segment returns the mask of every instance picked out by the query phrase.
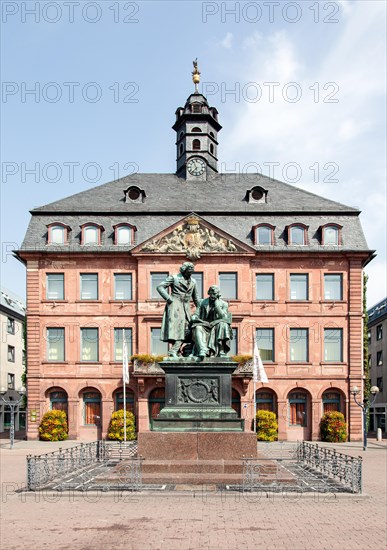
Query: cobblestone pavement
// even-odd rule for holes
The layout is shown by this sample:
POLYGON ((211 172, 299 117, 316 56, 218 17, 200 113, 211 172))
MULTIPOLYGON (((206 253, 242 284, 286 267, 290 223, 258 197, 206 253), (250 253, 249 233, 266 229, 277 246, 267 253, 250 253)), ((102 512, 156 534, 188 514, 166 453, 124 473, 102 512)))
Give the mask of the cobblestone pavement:
POLYGON ((41 550, 54 548, 58 550, 73 549, 81 550, 216 549, 276 549, 383 550, 387 549, 386 524, 386 491, 387 443, 370 441, 368 450, 364 453, 360 443, 338 444, 338 451, 355 456, 362 456, 364 461, 364 495, 278 495, 267 497, 263 495, 218 494, 209 488, 201 487, 195 492, 190 491, 165 494, 146 493, 122 496, 117 493, 71 495, 47 493, 15 493, 25 482, 25 454, 39 454, 63 447, 72 446, 75 442, 66 442, 61 444, 18 441, 12 451, 3 442, 0 446, 2 503, 0 548, 41 550))

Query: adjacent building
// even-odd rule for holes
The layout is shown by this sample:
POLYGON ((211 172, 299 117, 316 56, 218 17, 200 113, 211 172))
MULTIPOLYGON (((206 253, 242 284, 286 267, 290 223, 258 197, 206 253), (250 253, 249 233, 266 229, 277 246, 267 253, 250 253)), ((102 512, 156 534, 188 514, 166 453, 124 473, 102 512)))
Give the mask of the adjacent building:
POLYGON ((386 432, 387 402, 387 389, 386 385, 387 377, 387 365, 386 361, 387 355, 387 297, 368 310, 368 350, 369 354, 368 359, 369 361, 371 385, 380 388, 374 405, 370 410, 370 430, 375 430, 379 428, 386 432))
MULTIPOLYGON (((23 385, 22 378, 25 368, 26 358, 25 353, 24 328, 26 309, 24 300, 7 289, 2 287, 1 289, 0 306, 1 340, 0 387, 2 392, 9 390, 19 390, 23 385)), ((11 413, 0 398, 0 433, 6 432, 10 429, 11 417, 11 413)), ((17 408, 15 412, 15 430, 25 430, 25 410, 17 408)))
MULTIPOLYGON (((38 422, 45 410, 60 408, 68 412, 70 438, 93 439, 106 435, 111 413, 122 406, 122 350, 124 337, 132 354, 166 354, 169 346, 159 340, 164 303, 155 287, 186 260, 195 262, 195 279, 204 298, 210 285, 218 284, 233 316, 233 355, 251 355, 256 338, 270 383, 260 384, 254 396, 250 363, 240 366, 233 377, 233 405, 245 419, 246 430, 251 430, 254 405, 277 412, 280 440, 319 440, 319 421, 326 410, 339 410, 347 417, 351 440, 362 439, 362 413, 350 397, 350 387, 363 384, 362 349, 363 313, 362 308, 363 268, 372 257, 360 224, 358 210, 258 174, 218 173, 219 122, 217 111, 197 89, 175 113, 176 174, 134 174, 32 210, 25 240, 16 255, 27 267, 28 361, 28 438, 38 438, 38 422)), ((164 375, 156 364, 144 364, 133 358, 127 395, 128 407, 135 413, 138 430, 149 430, 150 418, 158 413, 164 402, 164 375)))

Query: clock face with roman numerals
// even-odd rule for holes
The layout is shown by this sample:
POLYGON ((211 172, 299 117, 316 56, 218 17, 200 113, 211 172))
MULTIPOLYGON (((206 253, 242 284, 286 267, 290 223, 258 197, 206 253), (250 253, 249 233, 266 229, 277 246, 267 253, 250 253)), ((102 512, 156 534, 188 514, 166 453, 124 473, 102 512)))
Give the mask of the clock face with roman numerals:
POLYGON ((190 174, 194 176, 199 176, 203 174, 205 170, 206 166, 204 161, 198 158, 193 158, 188 161, 187 165, 187 169, 190 174))

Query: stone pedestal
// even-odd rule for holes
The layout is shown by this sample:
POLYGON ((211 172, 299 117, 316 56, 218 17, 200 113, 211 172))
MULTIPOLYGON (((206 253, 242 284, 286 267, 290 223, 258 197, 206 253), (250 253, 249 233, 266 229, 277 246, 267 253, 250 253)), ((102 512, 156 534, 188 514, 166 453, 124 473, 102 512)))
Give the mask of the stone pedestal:
POLYGON ((200 461, 239 460, 243 458, 256 458, 257 454, 257 444, 256 435, 251 432, 228 433, 224 432, 173 433, 169 432, 144 432, 138 434, 138 453, 147 460, 156 461, 200 461))
POLYGON ((238 365, 228 357, 218 358, 206 358, 202 361, 179 358, 175 360, 169 359, 158 364, 165 371, 166 397, 166 404, 157 418, 152 420, 151 431, 172 432, 217 432, 244 432, 244 420, 238 417, 236 412, 231 406, 232 373, 238 365))

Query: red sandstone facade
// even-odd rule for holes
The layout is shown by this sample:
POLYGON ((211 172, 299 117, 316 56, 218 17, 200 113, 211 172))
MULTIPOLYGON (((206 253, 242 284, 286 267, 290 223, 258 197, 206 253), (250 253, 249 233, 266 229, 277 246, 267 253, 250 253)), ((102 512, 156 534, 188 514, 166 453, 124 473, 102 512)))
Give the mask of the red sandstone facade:
MULTIPOLYGON (((273 407, 278 415, 280 440, 319 440, 319 423, 324 410, 323 395, 327 391, 340 397, 339 408, 346 416, 352 441, 361 438, 361 411, 349 398, 349 386, 362 385, 362 258, 342 256, 339 261, 336 254, 323 260, 313 257, 267 254, 263 253, 258 256, 208 256, 196 262, 195 270, 204 274, 203 289, 218 283, 219 272, 238 272, 238 299, 229 301, 234 327, 238 329, 237 351, 239 355, 252 353, 255 328, 274 328, 274 362, 264 362, 269 384, 258 384, 273 396, 273 407), (296 363, 289 358, 289 329, 296 327, 309 328, 308 362, 296 363), (342 362, 323 362, 324 328, 342 327, 343 341, 342 362), (291 273, 307 273, 309 277, 309 298, 306 302, 289 300, 289 277, 291 273), (324 301, 324 273, 342 273, 343 287, 343 301, 324 301), (274 273, 274 301, 255 300, 255 277, 256 273, 274 273), (291 423, 289 394, 305 395, 306 426, 291 423)), ((151 272, 176 272, 185 258, 181 256, 154 258, 150 256, 94 253, 73 255, 65 259, 52 253, 49 258, 26 254, 28 295, 28 411, 37 411, 37 422, 28 421, 28 439, 38 438, 38 422, 44 412, 53 406, 49 396, 55 392, 64 392, 68 403, 69 437, 76 439, 93 439, 106 436, 111 414, 117 407, 115 395, 122 390, 122 362, 114 360, 114 328, 131 328, 133 339, 132 353, 151 353, 151 328, 160 327, 164 304, 163 300, 149 299, 151 272), (82 362, 80 358, 80 331, 81 327, 97 327, 99 331, 99 362, 82 362), (47 360, 47 334, 48 327, 63 327, 65 334, 65 361, 59 362, 47 360), (115 273, 132 273, 133 301, 114 300, 113 279, 115 273), (99 299, 95 301, 80 301, 80 273, 98 273, 99 299), (64 273, 65 301, 46 300, 47 273, 64 273), (94 424, 86 425, 84 393, 100 393, 100 413, 94 424)), ((137 376, 131 367, 130 389, 135 397, 133 406, 139 431, 149 431, 149 397, 154 389, 164 388, 163 376, 137 376)), ((240 413, 246 420, 246 430, 250 430, 253 413, 253 384, 249 375, 235 376, 233 386, 240 398, 240 413)))
MULTIPOLYGON (((217 165, 219 123, 218 113, 196 89, 176 112, 176 174, 135 174, 33 210, 26 238, 17 254, 27 267, 27 316, 28 438, 38 438, 38 424, 44 412, 52 407, 68 410, 69 438, 94 439, 106 436, 112 411, 122 407, 122 349, 118 338, 126 328, 133 354, 152 354, 157 338, 154 330, 160 328, 165 301, 151 293, 151 279, 154 274, 174 274, 185 260, 196 258, 195 271, 202 274, 203 298, 211 285, 219 283, 223 299, 228 301, 237 335, 234 355, 252 355, 255 335, 259 337, 269 384, 259 384, 255 398, 251 370, 241 367, 233 377, 233 405, 244 419, 246 432, 252 429, 254 405, 277 412, 280 440, 319 440, 319 422, 325 410, 340 410, 346 416, 351 440, 361 440, 362 426, 361 410, 350 398, 350 386, 363 386, 363 349, 362 268, 372 257, 361 228, 358 210, 258 174, 218 174, 217 165), (130 292, 117 294, 115 284, 120 273, 130 287, 130 292), (272 287, 262 295, 256 289, 257 279, 262 284, 265 273, 272 287), (336 284, 333 294, 327 291, 327 284, 336 284)), ((136 369, 132 364, 127 404, 135 414, 138 431, 149 431, 150 415, 156 415, 164 401, 164 377, 159 368, 136 369)))

